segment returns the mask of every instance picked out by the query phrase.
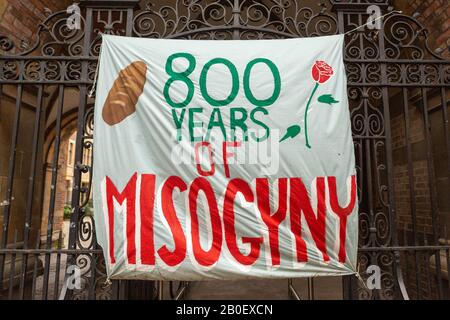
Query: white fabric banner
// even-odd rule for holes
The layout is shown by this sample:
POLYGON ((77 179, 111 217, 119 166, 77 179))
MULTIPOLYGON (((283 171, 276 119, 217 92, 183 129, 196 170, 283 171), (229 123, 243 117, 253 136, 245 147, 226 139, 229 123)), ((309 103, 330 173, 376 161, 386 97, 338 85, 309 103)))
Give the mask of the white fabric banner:
POLYGON ((97 239, 103 249, 109 278, 119 279, 200 280, 205 279, 286 278, 352 274, 356 272, 358 229, 358 206, 355 164, 343 60, 343 35, 300 39, 247 41, 213 41, 142 39, 103 35, 95 107, 93 199, 97 239))

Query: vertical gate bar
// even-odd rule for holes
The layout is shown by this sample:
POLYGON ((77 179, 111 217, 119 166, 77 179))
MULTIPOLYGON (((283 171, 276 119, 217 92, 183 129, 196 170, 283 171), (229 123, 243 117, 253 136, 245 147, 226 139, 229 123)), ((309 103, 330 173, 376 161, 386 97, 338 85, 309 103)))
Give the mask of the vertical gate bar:
MULTIPOLYGON (((371 141, 368 136, 364 139, 365 159, 366 166, 367 196, 368 208, 370 220, 370 224, 369 227, 372 228, 374 224, 373 196, 372 173, 371 141)), ((367 99, 363 98, 364 112, 366 121, 368 120, 368 112, 367 99)), ((369 124, 366 122, 365 127, 368 128, 369 124)), ((365 94, 369 94, 366 91, 365 94)), ((371 240, 370 242, 372 242, 372 238, 371 240)), ((373 232, 372 235, 373 237, 373 232)))
MULTIPOLYGON (((426 279, 428 296, 429 299, 432 299, 432 295, 431 280, 430 275, 429 256, 429 252, 430 251, 426 250, 423 252, 425 271, 426 275, 426 279)), ((426 237, 425 233, 424 236, 426 237)), ((427 243, 424 244, 427 245, 427 243)))
MULTIPOLYGON (((100 255, 96 253, 92 253, 91 264, 91 274, 90 278, 89 297, 90 301, 95 299, 95 286, 97 273, 96 271, 98 260, 98 255, 100 255)), ((93 244, 92 248, 93 250, 98 249, 95 227, 94 228, 92 232, 92 238, 93 244)), ((92 169, 93 167, 93 149, 94 147, 92 143, 92 152, 89 160, 91 168, 90 174, 92 175, 93 173, 92 169)), ((90 198, 92 194, 92 193, 91 189, 90 192, 87 196, 90 198)))
POLYGON ((239 40, 240 38, 240 28, 239 30, 240 24, 240 7, 239 0, 234 0, 233 5, 232 13, 233 15, 233 37, 232 35, 233 40, 239 40))
MULTIPOLYGON (((449 268, 450 264, 450 249, 448 248, 442 248, 446 265, 447 265, 447 299, 450 299, 450 272, 449 268)), ((444 225, 444 232, 443 236, 444 240, 443 245, 449 245, 450 243, 450 241, 448 237, 447 227, 444 225)), ((444 299, 446 298, 444 297, 443 297, 444 299)))
MULTIPOLYGON (((14 121, 11 139, 8 168, 8 177, 5 203, 3 211, 3 222, 2 228, 3 228, 0 246, 0 250, 6 248, 8 237, 8 231, 10 219, 10 213, 14 180, 15 167, 16 149, 17 145, 21 114, 23 86, 20 82, 17 87, 14 121)), ((0 290, 3 286, 3 279, 4 267, 6 255, 2 253, 0 256, 0 290)), ((19 80, 23 80, 24 66, 24 61, 21 59, 19 69, 19 80)))
MULTIPOLYGON (((38 267, 39 253, 35 253, 34 258, 34 264, 32 280, 31 293, 31 300, 35 300, 36 288, 36 281, 38 269, 38 267)), ((38 229, 36 242, 35 249, 39 249, 40 243, 39 245, 40 239, 40 230, 38 229)))
MULTIPOLYGON (((79 96, 80 104, 78 108, 77 123, 77 135, 75 145, 75 156, 74 177, 72 197, 71 203, 72 211, 69 228, 69 249, 76 249, 77 245, 78 229, 79 225, 80 201, 81 179, 81 175, 82 173, 79 166, 82 162, 83 150, 83 139, 84 127, 83 122, 86 106, 86 98, 88 93, 87 86, 84 84, 80 86, 80 92, 79 96)), ((71 264, 76 265, 77 254, 71 254, 68 258, 67 268, 71 264)), ((87 64, 83 68, 86 73, 87 75, 87 64)), ((71 291, 68 291, 68 297, 71 298, 71 291)))
POLYGON ((62 230, 60 230, 59 235, 57 248, 56 259, 55 273, 54 286, 54 300, 57 300, 59 296, 59 289, 60 271, 60 267, 61 255, 60 251, 62 248, 62 230))
MULTIPOLYGON (((391 244, 394 246, 398 246, 397 219, 394 183, 393 179, 394 173, 393 166, 392 143, 389 97, 387 67, 387 63, 382 60, 387 59, 385 47, 385 37, 384 22, 383 27, 378 30, 378 34, 380 59, 382 89, 383 111, 385 131, 386 169, 388 183, 389 215, 389 220, 391 240, 391 244)), ((394 265, 393 270, 397 278, 397 285, 404 300, 409 300, 402 273, 400 261, 400 251, 393 251, 394 259, 394 265)))
POLYGON ((447 168, 448 172, 447 171, 449 185, 450 183, 450 136, 449 123, 447 107, 446 95, 446 91, 445 87, 441 87, 441 103, 443 120, 444 132, 446 147, 447 164, 447 168))
MULTIPOLYGON (((92 253, 91 258, 91 269, 90 284, 89 291, 88 295, 90 300, 94 300, 95 298, 95 285, 97 276, 96 267, 97 269, 98 257, 99 254, 95 253, 92 253)), ((92 233, 92 241, 93 245, 92 248, 93 250, 98 249, 98 247, 95 228, 94 226, 92 233)), ((90 173, 88 174, 92 175, 93 173, 92 169, 93 167, 93 155, 94 147, 92 143, 91 149, 92 147, 92 151, 90 154, 90 159, 88 159, 88 164, 91 168, 90 173)), ((86 197, 90 198, 92 194, 91 188, 89 193, 86 197)), ((89 182, 92 183, 92 180, 89 182)))
POLYGON ((159 282, 158 280, 158 300, 164 300, 164 283, 161 279, 159 282))
MULTIPOLYGON (((375 229, 374 205, 373 192, 372 161, 372 157, 371 146, 372 142, 369 136, 368 131, 364 139, 363 137, 365 153, 366 178, 367 198, 369 217, 370 221, 369 222, 369 247, 376 243, 375 234, 371 230, 375 229)), ((369 117, 368 98, 369 94, 368 92, 369 88, 363 88, 363 104, 364 108, 365 128, 369 128, 369 117)), ((378 265, 377 254, 367 253, 370 257, 371 264, 378 265)), ((373 298, 376 299, 380 297, 378 290, 372 290, 373 298)))
MULTIPOLYGON (((431 129, 431 125, 429 121, 428 112, 428 106, 427 89, 421 88, 422 105, 422 109, 424 125, 424 130, 426 150, 428 175, 430 194, 432 226, 433 238, 434 245, 438 245, 439 239, 439 235, 438 224, 439 218, 438 216, 439 212, 437 204, 437 196, 436 183, 434 168, 434 163, 432 151, 432 143, 430 133, 431 129)), ((440 259, 436 259, 436 274, 438 285, 438 292, 440 299, 443 295, 442 280, 441 276, 441 272, 440 259)), ((434 251, 435 256, 440 251, 434 251)), ((426 238, 426 232, 425 235, 426 238)))
MULTIPOLYGON (((358 37, 359 39, 359 57, 360 59, 364 59, 364 38, 363 34, 364 30, 363 28, 360 29, 355 31, 354 33, 358 36, 359 32, 362 35, 358 37)), ((362 13, 358 13, 358 24, 356 25, 360 26, 364 24, 362 15, 364 14, 362 13)), ((361 70, 362 71, 364 70, 365 72, 365 68, 362 67, 361 70)), ((365 77, 362 77, 362 79, 365 79, 365 77)))
MULTIPOLYGON (((81 78, 85 83, 79 86, 79 104, 77 116, 77 130, 75 146, 75 160, 73 189, 71 203, 72 212, 70 217, 69 234, 69 249, 76 249, 78 232, 78 219, 80 207, 80 195, 81 173, 79 166, 82 160, 83 149, 83 134, 84 128, 83 121, 86 109, 87 85, 85 84, 89 79, 88 73, 89 61, 87 60, 82 60, 81 78)), ((90 48, 92 25, 92 17, 93 9, 87 6, 86 11, 84 34, 84 39, 82 52, 83 56, 88 57, 90 53, 90 48)), ((66 268, 72 265, 76 265, 77 254, 72 254, 67 257, 66 268)), ((69 300, 72 296, 72 292, 70 289, 66 295, 69 300)))
POLYGON ((125 300, 126 294, 127 289, 128 291, 128 282, 124 280, 118 280, 115 282, 118 282, 118 300, 125 300))
POLYGON ((132 36, 133 22, 133 8, 129 8, 127 9, 127 13, 126 32, 126 36, 130 37, 132 36))
MULTIPOLYGON (((410 139, 410 119, 409 115, 408 94, 408 88, 402 88, 403 94, 403 105, 405 128, 405 142, 408 162, 407 165, 409 185, 410 206, 412 222, 413 242, 414 246, 418 246, 417 231, 417 223, 416 202, 416 198, 413 167, 412 156, 411 144, 410 139)), ((416 284, 418 295, 419 300, 420 298, 421 285, 420 282, 420 262, 418 254, 415 249, 413 253, 415 260, 415 274, 416 284)))
MULTIPOLYGON (((446 147, 447 167, 447 171, 448 185, 450 185, 450 136, 449 123, 447 105, 448 105, 446 95, 446 89, 442 85, 440 95, 441 93, 441 104, 443 120, 444 132, 446 147)), ((446 298, 450 299, 450 264, 449 249, 445 250, 447 269, 448 297, 446 298)), ((444 226, 445 229, 444 236, 445 241, 448 241, 447 228, 448 227, 444 226)))
POLYGON ((314 279, 313 277, 309 277, 307 280, 308 288, 308 300, 315 300, 315 292, 314 283, 314 279))
POLYGON ((14 284, 15 272, 15 268, 16 256, 17 250, 16 252, 17 246, 17 230, 16 228, 14 232, 13 243, 13 248, 12 246, 13 251, 11 255, 10 268, 9 280, 8 295, 8 299, 12 301, 14 284))
MULTIPOLYGON (((348 300, 352 299, 352 276, 343 276, 342 279, 343 295, 344 300, 348 300)), ((340 10, 337 12, 338 26, 338 30, 339 34, 344 34, 345 32, 344 17, 344 12, 340 10)), ((343 56, 346 57, 345 54, 346 54, 345 47, 345 39, 344 41, 343 56)))
MULTIPOLYGON (((95 289, 96 277, 97 257, 98 254, 96 253, 92 253, 91 256, 91 268, 90 283, 89 290, 88 294, 89 300, 95 300, 95 289)), ((94 245, 93 249, 95 249, 97 247, 94 245)))
MULTIPOLYGON (((382 88, 383 107, 385 130, 385 145, 387 165, 386 166, 388 185, 388 197, 390 205, 388 209, 389 211, 389 221, 392 246, 398 246, 398 236, 396 222, 397 222, 396 213, 396 207, 394 191, 393 172, 392 143, 392 139, 390 127, 389 93, 387 86, 382 88)), ((403 298, 408 301, 409 299, 402 275, 400 260, 400 251, 393 251, 395 269, 392 269, 396 275, 399 288, 403 298)), ((387 83, 386 63, 381 63, 383 82, 387 83)), ((383 49, 379 49, 384 51, 384 45, 383 49)))
MULTIPOLYGON (((58 87, 58 104, 56 122, 56 134, 54 143, 54 147, 52 164, 52 168, 51 189, 49 206, 48 215, 47 226, 46 249, 51 249, 52 244, 53 232, 53 226, 54 218, 57 183, 58 169, 60 148, 61 136, 61 125, 64 102, 64 85, 60 84, 58 87)), ((44 273, 43 296, 44 300, 46 300, 48 296, 48 286, 50 269, 51 259, 51 253, 45 253, 44 273)))
MULTIPOLYGON (((447 299, 450 299, 450 273, 449 269, 450 263, 450 249, 447 248, 445 251, 446 260, 447 268, 447 286, 448 294, 447 299)), ((448 239, 447 237, 445 238, 446 244, 448 244, 448 239)))
MULTIPOLYGON (((23 248, 28 250, 28 243, 30 234, 32 213, 33 204, 34 198, 34 194, 36 170, 36 166, 38 151, 40 131, 42 103, 43 93, 43 86, 39 85, 38 89, 36 111, 34 127, 33 134, 33 142, 30 168, 30 172, 28 181, 27 200, 26 206, 25 221, 23 241, 23 248)), ((22 270, 20 284, 19 295, 20 299, 24 299, 24 290, 27 270, 28 260, 28 254, 23 255, 22 270)))
MULTIPOLYGON (((450 299, 450 273, 449 269, 450 263, 450 249, 446 249, 445 252, 446 257, 447 271, 447 286, 448 294, 447 299, 450 299)), ((447 238, 446 241, 448 241, 447 238)))
POLYGON ((115 300, 119 300, 119 280, 115 280, 117 281, 112 281, 111 283, 112 289, 111 287, 112 294, 111 298, 115 300))

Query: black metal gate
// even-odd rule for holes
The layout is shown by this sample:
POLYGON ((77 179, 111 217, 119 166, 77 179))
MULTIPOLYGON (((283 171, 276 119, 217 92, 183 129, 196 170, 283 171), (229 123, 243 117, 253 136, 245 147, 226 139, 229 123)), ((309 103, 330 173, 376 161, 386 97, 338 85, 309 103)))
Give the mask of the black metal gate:
MULTIPOLYGON (((106 284, 104 262, 96 241, 91 211, 89 207, 92 163, 88 155, 92 154, 93 99, 87 97, 92 85, 101 41, 100 33, 138 37, 200 39, 245 39, 249 40, 300 37, 310 37, 343 33, 367 22, 367 6, 378 5, 384 13, 390 11, 389 0, 332 0, 324 2, 292 0, 214 0, 181 0, 142 2, 136 0, 106 1, 81 1, 80 28, 68 29, 67 20, 72 14, 63 11, 49 14, 39 27, 35 42, 28 49, 13 44, 6 35, 0 35, 0 106, 2 113, 0 174, 3 178, 0 190, 3 228, 0 241, 0 298, 66 299, 155 298, 156 290, 151 282, 114 281, 106 284), (61 147, 67 133, 75 132, 73 184, 70 208, 65 208, 70 218, 68 244, 66 248, 61 232, 54 237, 59 199, 61 147), (61 295, 70 281, 62 281, 71 274, 73 264, 81 271, 81 287, 69 287, 66 295, 61 295)), ((345 57, 353 134, 357 163, 360 218, 359 263, 362 277, 370 276, 365 272, 371 264, 381 268, 381 288, 370 290, 352 278, 344 278, 344 298, 352 299, 449 298, 449 244, 445 224, 450 225, 450 205, 448 199, 450 172, 450 135, 448 121, 450 63, 428 49, 426 30, 413 18, 395 12, 382 21, 381 29, 362 28, 346 36, 345 57)))

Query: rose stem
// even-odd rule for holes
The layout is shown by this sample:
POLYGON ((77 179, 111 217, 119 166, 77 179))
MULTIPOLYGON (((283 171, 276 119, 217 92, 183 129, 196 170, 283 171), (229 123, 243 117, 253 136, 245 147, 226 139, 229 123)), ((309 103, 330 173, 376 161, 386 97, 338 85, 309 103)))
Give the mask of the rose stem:
POLYGON ((308 136, 307 121, 307 114, 312 98, 314 95, 320 83, 316 82, 315 86, 310 96, 306 107, 304 119, 304 127, 305 133, 306 145, 308 148, 312 148, 311 147, 309 144, 308 136))

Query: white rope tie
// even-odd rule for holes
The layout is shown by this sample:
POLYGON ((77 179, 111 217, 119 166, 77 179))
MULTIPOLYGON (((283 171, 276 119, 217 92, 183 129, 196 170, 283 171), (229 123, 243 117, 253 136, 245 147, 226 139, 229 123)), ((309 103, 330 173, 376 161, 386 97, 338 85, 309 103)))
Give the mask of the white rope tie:
POLYGON ((360 282, 365 288, 369 290, 369 289, 366 284, 366 283, 361 275, 360 270, 360 262, 358 262, 357 269, 357 273, 356 271, 355 275, 360 282))
POLYGON ((394 11, 389 12, 373 20, 369 21, 366 23, 348 31, 343 34, 346 35, 355 31, 370 24, 383 18, 394 13, 398 13, 401 14, 402 12, 403 11, 398 11, 394 10, 394 11))
POLYGON ((107 277, 104 283, 104 288, 109 287, 112 283, 112 282, 109 277, 107 277))

